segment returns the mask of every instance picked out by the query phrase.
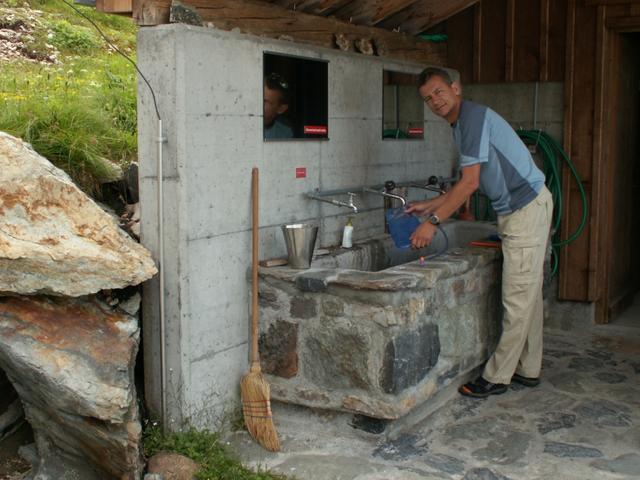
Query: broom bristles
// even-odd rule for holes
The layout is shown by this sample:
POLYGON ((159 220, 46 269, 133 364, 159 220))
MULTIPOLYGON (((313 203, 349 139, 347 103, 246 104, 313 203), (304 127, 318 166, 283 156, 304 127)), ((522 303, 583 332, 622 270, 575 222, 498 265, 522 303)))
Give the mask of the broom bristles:
POLYGON ((275 453, 280 450, 280 443, 278 437, 277 432, 273 423, 270 401, 270 389, 269 385, 262 375, 258 367, 257 372, 253 365, 251 371, 242 378, 241 383, 241 395, 245 425, 251 436, 266 449, 275 453))

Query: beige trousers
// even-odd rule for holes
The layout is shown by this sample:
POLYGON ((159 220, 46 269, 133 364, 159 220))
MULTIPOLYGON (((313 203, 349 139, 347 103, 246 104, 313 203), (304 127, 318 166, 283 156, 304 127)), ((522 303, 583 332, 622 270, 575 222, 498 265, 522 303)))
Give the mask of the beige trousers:
POLYGON ((503 329, 501 337, 495 351, 485 366, 482 377, 492 383, 509 384, 514 372, 527 377, 539 377, 542 359, 543 304, 542 291, 544 258, 548 240, 552 216, 553 204, 551 194, 544 186, 537 197, 526 206, 510 214, 498 217, 498 231, 502 240, 503 266, 502 281, 503 329))

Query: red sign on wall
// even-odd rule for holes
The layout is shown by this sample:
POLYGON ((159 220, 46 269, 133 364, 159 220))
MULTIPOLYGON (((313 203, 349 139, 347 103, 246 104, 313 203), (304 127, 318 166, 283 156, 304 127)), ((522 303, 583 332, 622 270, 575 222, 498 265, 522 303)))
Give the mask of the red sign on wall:
POLYGON ((323 135, 327 135, 328 130, 327 126, 321 126, 305 125, 304 128, 304 134, 323 135))
POLYGON ((306 178, 306 172, 307 174, 306 167, 296 167, 295 172, 296 178, 306 178))
POLYGON ((409 128, 408 130, 408 134, 411 136, 423 136, 423 132, 424 132, 423 128, 409 128))

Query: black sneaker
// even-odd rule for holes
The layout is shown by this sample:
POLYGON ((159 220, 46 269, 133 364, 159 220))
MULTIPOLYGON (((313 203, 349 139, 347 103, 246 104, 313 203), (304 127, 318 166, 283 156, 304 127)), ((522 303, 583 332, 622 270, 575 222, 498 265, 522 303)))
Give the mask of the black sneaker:
POLYGON ((503 384, 496 384, 486 381, 483 377, 479 376, 475 381, 467 383, 459 387, 459 392, 463 395, 478 398, 484 398, 496 394, 504 394, 507 390, 507 385, 503 384))
POLYGON ((525 377, 516 373, 512 376, 511 381, 514 382, 524 385, 528 387, 533 387, 538 386, 540 382, 539 378, 531 377, 525 377))

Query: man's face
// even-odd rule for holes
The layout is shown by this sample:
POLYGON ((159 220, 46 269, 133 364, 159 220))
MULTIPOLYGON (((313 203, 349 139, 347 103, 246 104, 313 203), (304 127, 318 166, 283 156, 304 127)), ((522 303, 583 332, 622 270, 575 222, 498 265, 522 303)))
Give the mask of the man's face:
POLYGON ((288 109, 288 105, 281 103, 282 97, 281 91, 269 89, 267 86, 264 86, 264 99, 263 110, 264 126, 268 127, 272 125, 278 115, 283 114, 288 109))
POLYGON ((434 114, 446 119, 450 123, 454 123, 458 116, 461 100, 460 92, 461 92, 459 84, 455 81, 450 85, 438 75, 434 75, 418 89, 419 93, 427 105, 434 114))

